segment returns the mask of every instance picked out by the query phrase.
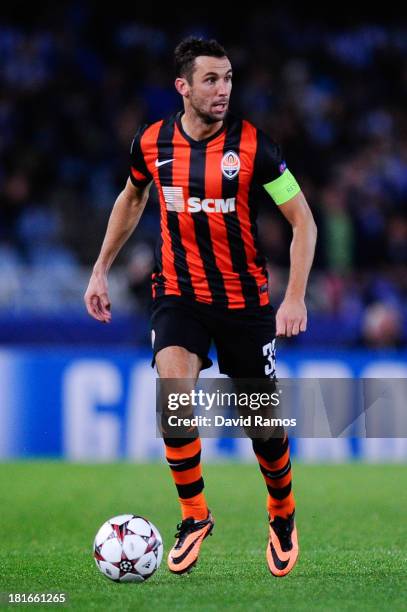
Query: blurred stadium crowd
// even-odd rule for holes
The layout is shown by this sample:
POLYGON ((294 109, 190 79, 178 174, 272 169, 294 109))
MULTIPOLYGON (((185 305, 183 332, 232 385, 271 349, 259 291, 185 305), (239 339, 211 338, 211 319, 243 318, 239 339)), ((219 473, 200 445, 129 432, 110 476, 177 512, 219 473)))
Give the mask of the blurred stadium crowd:
MULTIPOLYGON (((277 12, 255 11, 244 22, 244 34, 218 19, 216 27, 189 22, 185 16, 174 25, 144 21, 136 17, 113 17, 101 21, 91 4, 69 3, 30 24, 4 19, 0 24, 0 313, 82 311, 82 298, 91 265, 98 252, 110 209, 128 176, 129 148, 137 125, 168 115, 182 106, 173 86, 172 51, 179 39, 191 33, 217 37, 229 52, 235 71, 231 110, 249 118, 283 146, 288 166, 301 185, 314 212, 319 229, 318 250, 307 297, 312 324, 307 342, 355 346, 401 346, 406 337, 407 299, 407 27, 396 23, 360 22, 353 26, 330 26, 298 18, 280 8, 277 12)), ((153 249, 159 230, 157 197, 153 192, 140 226, 112 272, 111 287, 114 312, 144 314, 149 302, 149 276, 153 263, 153 249)), ((260 206, 259 233, 270 264, 272 300, 278 304, 283 294, 289 260, 289 227, 265 193, 260 206)))

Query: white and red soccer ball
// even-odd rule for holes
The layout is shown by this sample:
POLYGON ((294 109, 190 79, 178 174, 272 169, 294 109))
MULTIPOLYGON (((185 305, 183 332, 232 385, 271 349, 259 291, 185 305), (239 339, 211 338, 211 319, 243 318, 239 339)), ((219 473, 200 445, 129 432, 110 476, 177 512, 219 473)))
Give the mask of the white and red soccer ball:
POLYGON ((142 582, 151 577, 160 565, 163 554, 163 545, 160 533, 152 523, 143 517, 130 514, 124 514, 112 518, 105 522, 96 534, 94 545, 94 556, 97 567, 108 578, 117 582, 142 582))

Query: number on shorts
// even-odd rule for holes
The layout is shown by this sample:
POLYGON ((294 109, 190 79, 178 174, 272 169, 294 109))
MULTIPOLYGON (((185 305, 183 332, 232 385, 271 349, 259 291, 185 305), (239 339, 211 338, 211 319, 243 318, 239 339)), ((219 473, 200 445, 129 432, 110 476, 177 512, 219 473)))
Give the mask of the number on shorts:
POLYGON ((265 366, 265 374, 271 378, 274 378, 276 374, 275 366, 276 364, 276 359, 275 338, 273 341, 266 344, 262 347, 263 352, 263 356, 267 357, 268 362, 265 366))

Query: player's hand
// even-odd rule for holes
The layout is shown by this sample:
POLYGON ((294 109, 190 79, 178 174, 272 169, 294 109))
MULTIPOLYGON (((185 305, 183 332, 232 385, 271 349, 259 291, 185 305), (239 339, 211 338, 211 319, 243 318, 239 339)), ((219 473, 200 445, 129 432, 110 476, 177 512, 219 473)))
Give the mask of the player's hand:
POLYGON ((111 322, 110 302, 108 292, 108 286, 106 274, 94 271, 90 279, 88 287, 84 296, 84 299, 88 313, 94 318, 102 322, 107 323, 111 322))
POLYGON ((304 300, 288 298, 285 298, 278 310, 276 316, 276 337, 289 337, 297 335, 301 332, 306 331, 307 323, 307 312, 304 300))

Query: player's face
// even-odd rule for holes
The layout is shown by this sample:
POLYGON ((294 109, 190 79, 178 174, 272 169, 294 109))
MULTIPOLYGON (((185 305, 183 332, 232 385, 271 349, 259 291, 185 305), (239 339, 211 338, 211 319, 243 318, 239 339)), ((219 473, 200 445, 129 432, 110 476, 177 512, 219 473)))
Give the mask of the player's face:
POLYGON ((220 58, 205 56, 198 56, 195 61, 195 70, 194 70, 191 84, 189 84, 187 97, 191 106, 196 113, 205 123, 210 124, 223 120, 227 113, 232 86, 232 68, 228 57, 220 58))

